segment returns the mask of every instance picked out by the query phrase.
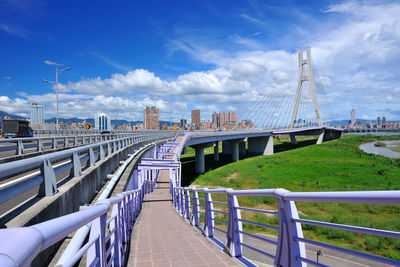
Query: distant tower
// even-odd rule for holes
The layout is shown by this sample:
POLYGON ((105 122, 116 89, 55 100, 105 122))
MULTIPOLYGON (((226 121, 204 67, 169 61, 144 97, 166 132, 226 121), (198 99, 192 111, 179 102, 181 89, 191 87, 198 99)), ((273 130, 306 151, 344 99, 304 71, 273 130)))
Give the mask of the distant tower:
POLYGON ((293 129, 295 122, 297 116, 301 94, 301 88, 304 81, 308 81, 310 86, 310 90, 318 124, 318 126, 323 126, 318 106, 315 93, 313 81, 312 77, 311 54, 311 50, 309 46, 307 49, 307 58, 303 61, 303 53, 302 49, 298 49, 298 58, 299 62, 298 77, 298 83, 296 95, 296 99, 291 121, 290 124, 293 129), (305 76, 303 70, 303 65, 307 65, 307 71, 305 76))
POLYGON ((100 115, 95 116, 95 129, 102 130, 103 132, 103 130, 107 131, 111 129, 111 121, 110 116, 107 115, 103 113, 98 114, 100 115))
POLYGON ((356 113, 355 109, 352 109, 351 112, 351 120, 350 127, 354 127, 356 122, 356 113))
POLYGON ((200 129, 200 110, 196 109, 197 110, 192 110, 191 113, 191 120, 192 124, 194 124, 196 129, 200 129))
POLYGON ((380 128, 381 126, 381 117, 377 117, 377 128, 380 128))
POLYGON ((159 109, 153 106, 154 107, 149 107, 147 106, 144 110, 144 129, 147 130, 158 130, 160 129, 159 116, 159 109))
POLYGON ((36 103, 32 103, 31 108, 31 127, 37 127, 35 126, 40 125, 44 124, 44 107, 43 105, 39 105, 36 103))
POLYGON ((384 115, 382 118, 382 126, 385 127, 386 125, 386 118, 384 115))

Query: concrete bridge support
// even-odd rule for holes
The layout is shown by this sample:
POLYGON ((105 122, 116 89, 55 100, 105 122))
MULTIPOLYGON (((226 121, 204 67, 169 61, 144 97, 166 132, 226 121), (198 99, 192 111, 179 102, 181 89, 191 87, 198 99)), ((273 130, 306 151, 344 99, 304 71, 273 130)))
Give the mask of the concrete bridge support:
POLYGON ((289 135, 290 137, 291 143, 293 144, 297 144, 297 141, 295 135, 291 135, 293 134, 289 135))
POLYGON ((219 142, 215 142, 214 147, 214 161, 219 161, 219 142))
POLYGON ((195 146, 195 157, 196 169, 196 173, 201 174, 205 172, 204 154, 204 147, 197 146, 196 148, 195 146))
POLYGON ((241 155, 245 155, 246 153, 246 143, 245 141, 241 141, 240 143, 239 141, 239 154, 241 155))
POLYGON ((239 141, 232 141, 231 143, 232 157, 232 161, 235 162, 239 161, 239 141))
POLYGON ((319 133, 318 139, 316 143, 317 144, 322 144, 322 143, 324 139, 325 132, 323 128, 320 134, 319 133))
POLYGON ((212 143, 206 143, 194 146, 193 147, 195 150, 195 156, 196 168, 196 172, 197 174, 201 174, 205 172, 205 165, 204 152, 204 148, 214 146, 214 145, 213 141, 212 143))
POLYGON ((248 152, 255 153, 262 155, 273 155, 274 152, 273 147, 273 137, 272 135, 270 136, 260 137, 248 138, 248 152))
POLYGON ((230 141, 222 141, 222 154, 227 155, 233 154, 232 153, 230 141))

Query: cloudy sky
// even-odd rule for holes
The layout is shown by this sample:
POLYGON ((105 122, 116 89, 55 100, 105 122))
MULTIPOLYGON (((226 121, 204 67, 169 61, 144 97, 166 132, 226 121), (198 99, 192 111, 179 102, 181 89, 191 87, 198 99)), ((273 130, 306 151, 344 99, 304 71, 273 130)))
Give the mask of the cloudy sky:
POLYGON ((284 84, 295 84, 297 72, 297 49, 311 46, 317 95, 324 121, 335 119, 349 119, 351 109, 356 108, 357 118, 367 119, 385 115, 388 119, 400 119, 400 1, 274 1, 270 0, 196 1, 88 1, 0 0, 0 106, 0 110, 19 115, 28 115, 30 104, 36 102, 44 105, 46 118, 55 117, 55 88, 42 79, 55 81, 55 67, 72 69, 59 74, 60 117, 92 117, 101 111, 110 114, 112 118, 139 120, 145 106, 154 105, 160 108, 162 120, 189 118, 191 109, 198 108, 202 110, 202 120, 210 120, 213 111, 236 111, 241 119, 268 116, 267 109, 277 108, 279 103, 286 103, 287 107, 279 107, 279 113, 290 113, 290 101, 285 99, 294 95, 295 87, 284 84))

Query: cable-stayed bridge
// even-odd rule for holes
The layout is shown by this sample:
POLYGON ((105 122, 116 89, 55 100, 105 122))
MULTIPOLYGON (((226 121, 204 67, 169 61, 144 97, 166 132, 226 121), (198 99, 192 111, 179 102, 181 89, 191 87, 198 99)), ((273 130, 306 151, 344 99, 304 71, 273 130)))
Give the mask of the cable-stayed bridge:
MULTIPOLYGON (((257 101, 245 113, 241 114, 241 118, 248 118, 252 120, 259 129, 280 129, 323 126, 321 115, 317 101, 316 90, 316 84, 324 96, 325 92, 320 78, 318 74, 314 75, 317 71, 313 63, 311 56, 311 50, 308 46, 305 59, 302 48, 298 50, 298 66, 297 73, 293 71, 276 71, 272 73, 272 80, 264 89, 257 101)), ((326 108, 331 112, 329 107, 326 108)))
POLYGON ((17 157, 0 165, 0 226, 0 266, 84 266, 266 266, 304 266, 308 264, 319 266, 399 266, 400 262, 372 254, 356 251, 304 237, 302 228, 307 225, 399 239, 400 233, 392 231, 301 219, 295 202, 334 203, 385 204, 400 205, 400 191, 336 192, 290 192, 284 189, 235 190, 227 188, 210 189, 206 188, 182 187, 181 153, 187 145, 195 148, 196 171, 201 174, 205 172, 204 148, 214 146, 214 160, 218 162, 222 143, 222 153, 232 155, 232 161, 238 161, 240 155, 246 153, 269 155, 274 153, 273 135, 288 135, 294 144, 296 135, 307 135, 318 136, 317 143, 342 137, 342 130, 323 126, 312 81, 311 55, 308 48, 306 60, 299 50, 299 72, 296 87, 283 87, 267 95, 251 110, 253 120, 259 120, 263 130, 202 131, 184 132, 153 131, 137 133, 123 133, 107 136, 56 136, 49 139, 7 140, 8 151, 14 151, 17 157), (241 206, 240 199, 241 195, 249 198, 270 197, 276 201, 277 210, 241 206), (276 217, 277 224, 260 223, 246 216, 251 213, 276 217), (273 230, 277 235, 271 236, 246 231, 245 224, 273 230), (318 249, 323 250, 324 257, 318 258, 318 249))

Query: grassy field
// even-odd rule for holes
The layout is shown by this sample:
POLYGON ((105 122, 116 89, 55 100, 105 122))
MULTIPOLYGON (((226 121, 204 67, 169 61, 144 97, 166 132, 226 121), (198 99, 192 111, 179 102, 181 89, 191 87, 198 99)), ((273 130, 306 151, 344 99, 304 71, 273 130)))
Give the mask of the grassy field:
MULTIPOLYGON (((400 139, 400 136, 385 137, 373 136, 347 136, 342 139, 328 142, 318 145, 306 146, 290 150, 293 146, 286 140, 276 140, 278 150, 283 151, 270 156, 261 156, 253 157, 220 167, 212 166, 212 170, 196 178, 191 184, 203 187, 228 187, 236 189, 283 188, 292 191, 337 191, 370 190, 400 190, 400 159, 391 159, 362 152, 357 146, 363 143, 378 140, 400 139)), ((371 205, 328 203, 318 203, 296 202, 301 218, 390 230, 400 231, 400 206, 386 205, 371 205)), ((303 225, 304 234, 306 238, 316 239, 329 243, 376 254, 400 260, 400 240, 373 236, 319 227, 303 225)), ((276 209, 276 203, 274 199, 265 197, 255 198, 240 197, 239 202, 241 206, 269 209, 276 209)), ((258 214, 244 213, 243 216, 253 220, 277 226, 277 217, 258 214)), ((244 225, 245 230, 253 232, 262 232, 263 228, 248 225, 244 225)), ((187 165, 193 164, 193 158, 182 159, 184 173, 187 165)), ((210 170, 211 159, 207 162, 206 155, 206 169, 210 170)), ((229 156, 217 164, 229 163, 229 156)), ((310 141, 305 139, 300 146, 310 141)), ((272 234, 277 234, 271 231, 265 232, 272 234)))

